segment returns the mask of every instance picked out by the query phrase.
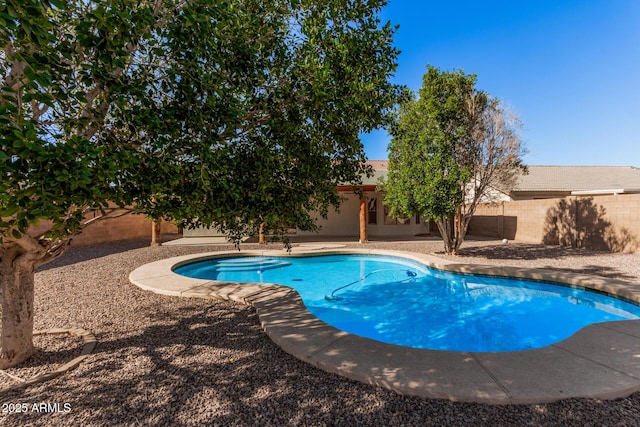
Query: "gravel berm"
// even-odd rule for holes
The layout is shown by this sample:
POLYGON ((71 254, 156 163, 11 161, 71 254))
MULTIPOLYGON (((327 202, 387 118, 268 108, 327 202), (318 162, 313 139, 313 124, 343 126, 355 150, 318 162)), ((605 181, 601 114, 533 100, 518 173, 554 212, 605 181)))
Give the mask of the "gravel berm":
MULTIPOLYGON (((129 283, 128 274, 140 265, 168 257, 200 252, 234 249, 230 246, 189 247, 185 246, 149 247, 146 239, 69 249, 64 256, 36 272, 36 329, 79 327, 92 332, 99 341, 95 351, 75 369, 55 379, 1 396, 0 426, 125 426, 223 425, 262 426, 568 426, 640 426, 640 392, 619 400, 571 399, 549 404, 494 406, 401 396, 391 391, 355 382, 320 370, 285 353, 264 334, 253 309, 234 302, 168 297, 141 290, 129 283), (27 412, 7 412, 17 404, 26 404, 27 412)), ((547 246, 512 243, 504 245, 496 241, 467 241, 458 258, 459 262, 554 268, 640 282, 640 255, 613 254, 547 246)), ((367 243, 366 247, 417 251, 442 256, 442 244, 439 240, 407 243, 367 243)), ((39 364, 48 357, 56 359, 61 349, 54 347, 39 349, 39 364)), ((248 250, 259 246, 242 246, 248 250)))

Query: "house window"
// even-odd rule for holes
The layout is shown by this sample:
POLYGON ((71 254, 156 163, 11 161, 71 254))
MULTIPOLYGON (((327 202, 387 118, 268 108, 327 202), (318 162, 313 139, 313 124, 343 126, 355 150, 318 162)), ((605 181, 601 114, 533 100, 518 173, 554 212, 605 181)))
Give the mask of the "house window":
POLYGON ((420 224, 420 216, 421 215, 417 214, 415 216, 415 224, 420 224))
POLYGON ((385 213, 384 224, 387 225, 405 225, 410 223, 410 219, 408 218, 403 217, 395 218, 389 216, 390 209, 388 206, 384 206, 384 215, 385 213))
POLYGON ((377 198, 370 198, 368 202, 368 224, 377 224, 377 198))

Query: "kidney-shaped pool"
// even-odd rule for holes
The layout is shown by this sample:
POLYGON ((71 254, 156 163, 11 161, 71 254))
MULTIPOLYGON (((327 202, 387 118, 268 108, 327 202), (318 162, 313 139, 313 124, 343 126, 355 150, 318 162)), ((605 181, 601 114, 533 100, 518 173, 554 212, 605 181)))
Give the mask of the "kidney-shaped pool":
POLYGON ((300 295, 307 309, 318 318, 340 330, 386 343, 417 348, 466 352, 501 352, 525 350, 544 347, 565 339, 587 325, 606 321, 640 319, 640 306, 594 292, 548 283, 443 272, 404 258, 374 255, 350 255, 342 254, 304 257, 279 257, 249 256, 218 258, 195 262, 173 268, 175 273, 194 278, 233 282, 281 284, 294 288, 300 295))

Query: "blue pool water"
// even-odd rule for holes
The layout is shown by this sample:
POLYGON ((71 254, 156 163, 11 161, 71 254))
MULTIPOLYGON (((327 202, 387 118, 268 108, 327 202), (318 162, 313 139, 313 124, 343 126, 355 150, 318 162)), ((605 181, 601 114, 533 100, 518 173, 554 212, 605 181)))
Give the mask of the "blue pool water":
POLYGON ((296 289, 310 312, 323 321, 349 333, 388 343, 409 347, 459 351, 515 351, 543 347, 565 339, 589 324, 607 321, 640 318, 640 306, 595 293, 546 283, 449 273, 431 269, 419 263, 400 258, 384 256, 332 255, 308 257, 244 257, 222 258, 191 263, 174 269, 175 273, 191 277, 225 281, 282 284, 296 289))

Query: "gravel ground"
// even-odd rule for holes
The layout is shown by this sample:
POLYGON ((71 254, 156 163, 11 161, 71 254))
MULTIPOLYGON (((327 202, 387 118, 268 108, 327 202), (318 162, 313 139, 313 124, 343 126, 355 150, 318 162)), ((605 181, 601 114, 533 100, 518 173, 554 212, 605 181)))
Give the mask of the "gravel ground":
MULTIPOLYGON (((65 334, 47 334, 45 335, 35 335, 33 340, 36 351, 27 361, 16 367, 0 371, 0 390, 19 383, 18 378, 25 380, 51 372, 55 370, 81 354, 84 342, 82 337, 65 334)), ((0 401, 5 401, 0 398, 0 401)))
MULTIPOLYGON (((140 265, 167 257, 214 250, 229 250, 230 246, 200 247, 148 247, 146 240, 70 249, 63 257, 45 266, 36 275, 36 329, 80 327, 94 333, 99 342, 94 352, 77 368, 51 381, 2 395, 1 426, 197 425, 360 425, 545 426, 635 426, 640 425, 640 392, 619 400, 571 399, 550 404, 494 406, 400 396, 393 392, 326 373, 286 354, 263 334, 254 309, 233 302, 167 297, 140 290, 128 282, 128 274, 140 265), (25 404, 26 412, 12 414, 10 404, 25 404)), ((552 268, 590 273, 640 283, 640 255, 609 254, 537 245, 513 244, 504 245, 494 241, 471 241, 465 243, 459 260, 463 262, 552 268)), ((441 256, 442 243, 437 241, 403 243, 368 243, 367 247, 420 251, 441 256)), ((39 360, 66 350, 71 357, 78 342, 69 341, 70 348, 65 350, 45 340, 37 344, 48 346, 39 352, 39 360)), ((33 369, 33 363, 26 362, 25 369, 33 369)))

